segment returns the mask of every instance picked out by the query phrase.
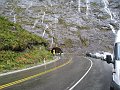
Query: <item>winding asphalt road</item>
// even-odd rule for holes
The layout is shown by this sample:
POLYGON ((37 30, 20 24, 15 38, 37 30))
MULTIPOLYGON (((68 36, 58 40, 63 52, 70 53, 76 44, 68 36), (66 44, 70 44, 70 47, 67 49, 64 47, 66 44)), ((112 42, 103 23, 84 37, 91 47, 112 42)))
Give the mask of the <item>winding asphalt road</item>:
POLYGON ((109 90, 112 74, 112 69, 110 64, 109 66, 106 62, 102 61, 99 59, 88 58, 75 55, 73 55, 68 59, 64 59, 58 60, 58 61, 51 64, 30 70, 12 74, 3 76, 0 77, 0 86, 1 90, 109 90), (1 88, 4 87, 3 89, 1 88), (8 83, 10 84, 7 84, 8 83))

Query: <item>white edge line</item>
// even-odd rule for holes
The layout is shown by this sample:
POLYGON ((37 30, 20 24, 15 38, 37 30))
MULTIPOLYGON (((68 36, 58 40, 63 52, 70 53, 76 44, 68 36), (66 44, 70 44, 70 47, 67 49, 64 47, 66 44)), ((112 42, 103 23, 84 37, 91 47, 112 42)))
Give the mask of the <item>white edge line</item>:
POLYGON ((87 71, 82 77, 83 78, 78 79, 80 80, 76 82, 69 90, 73 90, 84 78, 89 72, 91 69, 93 65, 93 64, 92 60, 91 60, 87 58, 85 59, 88 59, 91 63, 91 65, 87 71))
POLYGON ((53 60, 53 61, 42 64, 35 66, 23 69, 19 70, 16 70, 14 71, 1 74, 0 73, 0 77, 3 76, 16 73, 28 70, 32 69, 46 65, 54 62, 58 61, 58 59, 57 59, 53 60))

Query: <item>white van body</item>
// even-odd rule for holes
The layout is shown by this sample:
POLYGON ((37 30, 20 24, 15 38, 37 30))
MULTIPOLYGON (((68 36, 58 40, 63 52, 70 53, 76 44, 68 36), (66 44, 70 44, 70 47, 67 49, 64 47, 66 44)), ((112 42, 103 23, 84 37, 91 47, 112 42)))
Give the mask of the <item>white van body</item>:
POLYGON ((112 54, 109 52, 103 52, 102 56, 101 54, 101 59, 104 60, 106 60, 106 56, 108 55, 112 55, 111 56, 113 60, 113 54, 112 54))
POLYGON ((110 90, 120 90, 120 29, 116 34, 115 42, 114 46, 113 59, 114 71, 112 77, 112 81, 111 85, 110 90))

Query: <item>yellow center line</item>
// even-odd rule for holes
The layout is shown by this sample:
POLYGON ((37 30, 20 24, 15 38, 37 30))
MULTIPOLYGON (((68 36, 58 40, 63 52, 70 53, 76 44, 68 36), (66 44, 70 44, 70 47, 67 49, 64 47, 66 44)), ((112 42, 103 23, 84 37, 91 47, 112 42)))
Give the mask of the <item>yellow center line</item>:
POLYGON ((0 90, 1 89, 15 85, 23 82, 37 77, 40 76, 41 76, 48 73, 58 69, 70 63, 71 61, 70 59, 69 61, 61 65, 51 69, 47 70, 43 72, 41 72, 37 74, 24 78, 16 81, 5 84, 0 86, 0 90))

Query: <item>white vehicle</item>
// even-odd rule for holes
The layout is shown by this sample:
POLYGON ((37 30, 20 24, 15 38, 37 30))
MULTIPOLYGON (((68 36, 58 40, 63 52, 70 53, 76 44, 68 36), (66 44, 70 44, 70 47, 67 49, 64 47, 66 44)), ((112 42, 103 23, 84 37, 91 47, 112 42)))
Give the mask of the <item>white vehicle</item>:
POLYGON ((113 54, 112 54, 108 52, 103 52, 102 57, 101 55, 101 60, 106 60, 106 56, 108 55, 112 55, 111 56, 113 60, 113 54))
POLYGON ((112 81, 110 86, 110 90, 120 90, 120 29, 116 34, 115 42, 114 46, 113 59, 113 61, 111 55, 107 55, 106 58, 107 63, 112 63, 113 65, 113 69, 114 71, 112 75, 112 81))
POLYGON ((96 57, 97 58, 101 58, 101 54, 97 52, 94 54, 96 57))
MULTIPOLYGON (((94 58, 101 59, 103 55, 102 56, 101 52, 98 52, 94 53, 89 53, 89 56, 94 58)), ((87 55, 88 55, 88 54, 87 53, 87 55)))

